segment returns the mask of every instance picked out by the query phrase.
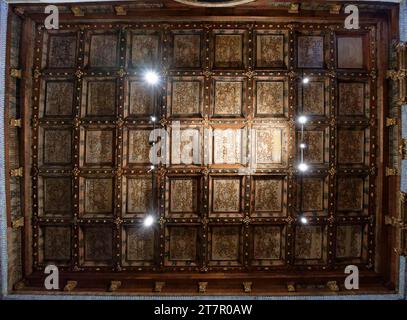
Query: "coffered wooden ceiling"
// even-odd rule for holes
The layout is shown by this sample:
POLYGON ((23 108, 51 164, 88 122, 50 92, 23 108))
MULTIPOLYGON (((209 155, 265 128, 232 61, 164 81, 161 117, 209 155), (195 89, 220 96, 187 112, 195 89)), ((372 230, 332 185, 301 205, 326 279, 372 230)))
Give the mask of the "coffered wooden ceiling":
POLYGON ((39 23, 33 32, 34 48, 29 54, 33 58, 32 106, 24 111, 32 124, 25 147, 31 178, 27 183, 32 212, 32 224, 26 238, 26 256, 34 271, 28 281, 32 287, 40 286, 42 269, 48 264, 57 264, 65 280, 77 280, 85 291, 101 290, 110 280, 118 279, 126 289, 124 277, 130 281, 126 290, 145 293, 151 291, 155 281, 165 281, 169 294, 179 286, 186 292, 194 292, 192 279, 208 282, 208 292, 236 293, 243 280, 253 282, 253 292, 273 292, 273 279, 280 278, 284 286, 292 281, 316 286, 336 279, 341 287, 343 271, 347 264, 358 265, 364 277, 377 279, 377 243, 376 224, 381 204, 378 151, 382 147, 378 129, 383 101, 378 99, 378 74, 383 71, 378 63, 378 27, 375 22, 363 23, 358 31, 345 30, 342 24, 321 17, 310 23, 288 18, 281 22, 265 21, 205 21, 153 22, 89 20, 84 16, 77 22, 63 22, 59 30, 46 30, 39 23), (170 135, 167 152, 169 163, 150 170, 149 133, 156 127, 172 132, 179 121, 181 131, 192 130, 199 143, 199 154, 188 154, 199 162, 179 165, 170 135), (299 114, 305 114, 310 118, 305 127, 305 160, 311 167, 304 175, 299 172, 299 129, 295 120, 299 114), (159 71, 162 80, 156 88, 147 87, 142 76, 147 68, 159 71), (153 214, 157 221, 150 229, 142 226, 146 214, 153 214), (310 77, 309 85, 300 85, 303 76, 310 77), (227 129, 228 135, 213 135, 227 129), (303 214, 309 224, 300 224, 303 214), (156 124, 150 121, 153 114, 158 120, 156 124))

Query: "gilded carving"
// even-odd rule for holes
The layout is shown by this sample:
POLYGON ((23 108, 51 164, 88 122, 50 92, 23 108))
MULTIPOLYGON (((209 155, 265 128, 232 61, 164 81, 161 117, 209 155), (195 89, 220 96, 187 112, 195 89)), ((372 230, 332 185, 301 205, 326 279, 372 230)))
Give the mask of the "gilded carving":
POLYGON ((283 129, 279 128, 271 128, 269 129, 256 129, 255 133, 256 135, 256 148, 255 152, 257 164, 281 164, 283 161, 283 129))
POLYGON ((214 115, 229 115, 238 116, 242 114, 242 104, 243 90, 243 86, 242 82, 238 81, 215 81, 215 100, 214 115))
POLYGON ((170 212, 178 213, 197 212, 198 208, 197 197, 198 199, 198 183, 197 179, 171 179, 170 186, 170 212))
POLYGON ((324 68, 324 38, 321 36, 298 36, 298 68, 324 68))
POLYGON ((325 115, 325 87, 324 82, 320 81, 311 81, 307 84, 300 87, 303 89, 302 99, 303 97, 303 111, 305 114, 316 115, 325 115))
POLYGON ((284 82, 280 81, 256 81, 257 88, 256 97, 256 114, 260 116, 266 115, 273 116, 279 116, 284 115, 284 82))
POLYGON ((200 113, 201 87, 201 83, 198 81, 172 81, 172 109, 171 111, 172 115, 180 116, 181 115, 188 115, 186 116, 196 115, 200 113))
POLYGON ((254 207, 256 212, 265 212, 269 211, 274 212, 282 212, 283 206, 283 179, 265 179, 255 179, 255 188, 254 207))
POLYGON ((304 151, 304 156, 306 160, 310 163, 320 164, 324 163, 324 153, 325 149, 324 142, 324 131, 314 131, 308 130, 304 132, 304 143, 306 144, 306 148, 304 151))
POLYGON ((279 35, 266 34, 262 35, 257 35, 256 66, 262 68, 268 67, 273 68, 278 68, 284 66, 284 35, 279 35))
POLYGON ((218 179, 213 179, 213 191, 212 208, 213 212, 240 212, 240 188, 241 182, 240 178, 226 179, 220 179, 216 178, 218 179))
POLYGON ((242 68, 243 64, 243 36, 234 34, 224 34, 220 35, 215 35, 215 67, 220 68, 242 68))

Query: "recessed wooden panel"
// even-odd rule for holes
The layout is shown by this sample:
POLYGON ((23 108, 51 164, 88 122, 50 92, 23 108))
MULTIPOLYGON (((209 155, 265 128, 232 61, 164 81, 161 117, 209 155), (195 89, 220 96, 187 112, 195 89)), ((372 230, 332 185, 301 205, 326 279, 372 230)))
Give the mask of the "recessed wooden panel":
POLYGON ((324 68, 324 36, 308 35, 298 36, 298 68, 324 68))
POLYGON ((338 162, 341 164, 365 164, 365 141, 366 135, 364 130, 350 129, 339 129, 338 132, 338 162))
POLYGON ((286 128, 280 126, 276 127, 268 127, 260 126, 254 128, 254 131, 252 131, 253 139, 252 151, 254 155, 254 164, 258 166, 285 166, 287 162, 287 146, 286 142, 287 136, 287 132, 286 128))
POLYGON ((134 68, 138 67, 143 68, 154 66, 158 64, 160 40, 160 36, 155 33, 132 33, 131 36, 130 61, 130 66, 134 68))
POLYGON ((167 187, 169 190, 169 207, 167 208, 168 216, 173 217, 196 217, 198 214, 200 209, 199 207, 199 203, 200 190, 199 181, 197 177, 191 177, 179 178, 171 177, 167 183, 167 187))
POLYGON ((337 39, 337 54, 338 62, 337 60, 338 68, 351 69, 360 69, 364 68, 364 63, 363 56, 364 52, 363 43, 363 37, 353 37, 339 36, 337 39))
POLYGON ((325 81, 321 80, 314 80, 304 85, 300 85, 299 94, 303 102, 302 105, 302 113, 307 115, 311 115, 322 116, 327 115, 327 109, 328 111, 327 105, 325 87, 325 81))
POLYGON ((341 225, 337 226, 336 235, 337 240, 336 245, 336 257, 340 259, 360 259, 362 255, 362 251, 364 234, 364 230, 363 226, 359 225, 341 225))
POLYGON ((256 68, 280 68, 285 67, 285 45, 284 34, 262 33, 256 35, 256 68))
POLYGON ((114 134, 113 130, 109 129, 100 130, 96 129, 88 129, 85 133, 85 165, 94 165, 101 166, 105 165, 109 166, 113 165, 114 159, 114 134))
POLYGON ((89 34, 90 40, 89 65, 92 67, 114 67, 117 65, 117 61, 118 37, 116 34, 89 34))
POLYGON ((76 34, 56 35, 54 34, 49 37, 48 67, 51 68, 71 68, 75 67, 76 63, 77 39, 76 34))
POLYGON ((214 68, 230 68, 239 69, 243 68, 244 64, 244 52, 243 54, 244 46, 244 34, 236 34, 228 32, 214 34, 214 68))
POLYGON ((81 229, 80 235, 83 242, 83 246, 81 248, 81 260, 83 265, 88 266, 103 266, 110 265, 112 261, 113 249, 113 231, 111 227, 97 226, 88 226, 81 229))
POLYGON ((211 199, 211 209, 210 216, 216 216, 241 215, 241 189, 242 179, 239 177, 234 178, 222 177, 215 177, 215 176, 211 178, 211 186, 212 190, 211 199))
POLYGON ((87 95, 86 116, 114 116, 116 113, 116 84, 114 80, 91 80, 87 82, 87 95))
POLYGON ((143 81, 139 79, 132 79, 128 81, 128 87, 127 106, 126 115, 137 117, 144 116, 152 116, 154 109, 154 89, 143 81))
POLYGON ((125 216, 134 215, 138 215, 143 216, 149 212, 152 208, 153 202, 153 189, 152 180, 150 176, 130 176, 125 178, 123 184, 124 184, 125 196, 123 197, 124 211, 125 216))
POLYGON ((338 178, 337 199, 337 209, 343 214, 350 214, 350 212, 357 212, 362 213, 364 204, 364 178, 360 177, 342 176, 338 178))
POLYGON ((167 256, 164 263, 168 266, 175 266, 179 265, 183 266, 190 265, 196 265, 197 261, 197 254, 198 228, 194 226, 171 226, 166 229, 167 239, 166 246, 167 256))
POLYGON ((329 142, 328 140, 329 134, 328 128, 318 128, 309 126, 304 132, 303 140, 306 146, 304 150, 304 158, 307 163, 316 164, 314 165, 327 163, 329 160, 329 150, 328 146, 329 142))
POLYGON ((362 82, 339 82, 339 115, 348 116, 361 116, 365 115, 366 102, 365 93, 365 84, 362 82))
POLYGON ((71 161, 71 155, 72 135, 71 130, 67 129, 60 129, 48 128, 44 130, 44 135, 43 158, 43 163, 46 165, 68 165, 71 161))
POLYGON ((230 128, 226 129, 213 129, 213 164, 240 164, 244 155, 244 135, 245 129, 239 129, 230 128))
POLYGON ((73 106, 74 85, 73 81, 46 81, 45 98, 44 116, 56 117, 69 116, 72 116, 73 106))
POLYGON ((285 246, 285 231, 284 227, 280 226, 270 225, 257 225, 252 227, 253 240, 252 244, 253 248, 252 257, 252 265, 257 266, 261 265, 264 266, 280 266, 284 264, 285 246))
POLYGON ((148 266, 152 264, 154 259, 155 239, 154 230, 140 226, 127 226, 123 228, 124 237, 122 245, 122 262, 124 266, 148 266))
POLYGON ((58 264, 64 264, 68 262, 71 258, 71 228, 62 226, 47 226, 42 229, 43 235, 43 258, 44 262, 55 262, 58 264))
POLYGON ((214 86, 214 106, 213 114, 216 116, 233 116, 231 117, 241 116, 243 112, 243 91, 244 85, 242 81, 219 80, 220 79, 215 81, 214 86))
POLYGON ((326 178, 322 177, 305 177, 301 179, 302 185, 298 187, 303 189, 300 191, 302 200, 301 201, 301 208, 302 212, 306 215, 326 215, 328 212, 328 201, 327 196, 328 188, 326 178))
POLYGON ((255 176, 253 182, 254 180, 254 211, 251 215, 256 217, 279 216, 277 217, 286 216, 286 190, 287 186, 286 178, 282 176, 255 176))
POLYGON ((177 33, 173 35, 173 68, 201 68, 201 33, 186 33, 177 33))
POLYGON ((210 246, 209 250, 210 254, 210 265, 217 265, 221 266, 230 265, 239 265, 241 252, 240 246, 241 236, 241 231, 240 226, 211 226, 210 229, 209 236, 210 246))
POLYGON ((152 130, 146 129, 141 130, 135 129, 129 129, 127 133, 128 137, 128 163, 137 165, 142 164, 150 164, 150 150, 151 146, 149 138, 152 130))
POLYGON ((199 116, 202 111, 202 78, 174 78, 171 84, 170 93, 171 91, 171 96, 170 115, 177 117, 188 117, 199 116))
POLYGON ((326 257, 326 232, 325 227, 319 226, 297 226, 295 230, 295 260, 296 264, 304 264, 308 265, 325 263, 326 257))
POLYGON ((43 214, 47 216, 70 216, 72 213, 72 207, 71 203, 72 191, 71 181, 70 177, 45 177, 42 179, 43 183, 43 214))
POLYGON ((268 81, 258 79, 260 80, 256 80, 256 117, 282 117, 286 116, 287 111, 286 94, 286 85, 284 81, 268 81))
POLYGON ((109 178, 82 178, 81 181, 81 201, 83 210, 82 215, 104 216, 112 216, 113 204, 113 179, 109 178))

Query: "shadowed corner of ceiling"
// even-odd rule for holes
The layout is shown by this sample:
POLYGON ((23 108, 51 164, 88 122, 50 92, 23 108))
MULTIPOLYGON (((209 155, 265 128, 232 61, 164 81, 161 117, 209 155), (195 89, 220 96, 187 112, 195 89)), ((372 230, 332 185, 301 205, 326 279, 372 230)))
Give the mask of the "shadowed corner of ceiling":
POLYGON ((252 2, 254 2, 257 0, 173 0, 180 3, 194 6, 207 7, 230 7, 245 4, 252 2))

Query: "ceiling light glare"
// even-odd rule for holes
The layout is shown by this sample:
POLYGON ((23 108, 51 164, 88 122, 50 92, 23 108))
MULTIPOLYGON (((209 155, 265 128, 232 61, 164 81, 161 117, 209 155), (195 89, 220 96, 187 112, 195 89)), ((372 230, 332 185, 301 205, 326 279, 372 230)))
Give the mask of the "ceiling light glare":
POLYGON ((301 116, 298 118, 298 122, 301 124, 305 124, 307 121, 308 120, 306 116, 301 116))
POLYGON ((303 216, 303 217, 300 218, 300 222, 303 224, 308 224, 308 219, 307 218, 303 216))
POLYGON ((306 78, 303 78, 302 83, 304 84, 308 84, 310 80, 308 77, 304 77, 306 78))
POLYGON ((143 223, 145 227, 149 227, 153 225, 154 221, 154 217, 151 215, 147 215, 149 216, 146 216, 143 222, 143 223))
POLYGON ((144 76, 145 81, 149 84, 152 85, 156 85, 159 81, 159 76, 156 72, 152 71, 147 71, 144 76))
POLYGON ((306 144, 305 143, 301 143, 300 146, 301 149, 305 149, 306 148, 306 144))
POLYGON ((305 163, 300 163, 298 167, 298 169, 302 172, 304 172, 308 170, 308 165, 305 163))
POLYGON ((155 116, 151 116, 150 120, 151 118, 151 122, 156 122, 157 118, 155 116))

